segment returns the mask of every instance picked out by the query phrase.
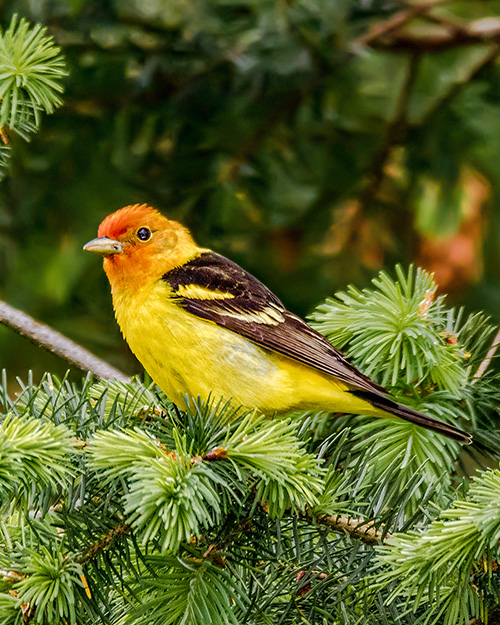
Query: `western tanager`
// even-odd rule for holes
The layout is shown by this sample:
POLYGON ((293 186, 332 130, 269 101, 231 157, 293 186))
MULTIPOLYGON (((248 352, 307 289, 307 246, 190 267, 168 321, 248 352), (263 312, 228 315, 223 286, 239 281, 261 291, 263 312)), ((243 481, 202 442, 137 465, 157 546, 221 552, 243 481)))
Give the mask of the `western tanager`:
POLYGON ((330 411, 400 418, 438 432, 463 443, 470 443, 472 437, 456 428, 396 403, 385 390, 355 368, 329 341, 300 318, 286 310, 282 303, 265 285, 232 261, 208 249, 197 246, 188 230, 147 205, 135 205, 122 208, 105 218, 98 229, 98 237, 87 243, 84 249, 104 256, 104 268, 111 285, 113 304, 118 324, 131 349, 160 388, 180 407, 185 407, 187 397, 223 397, 239 405, 271 414, 302 410, 330 411))

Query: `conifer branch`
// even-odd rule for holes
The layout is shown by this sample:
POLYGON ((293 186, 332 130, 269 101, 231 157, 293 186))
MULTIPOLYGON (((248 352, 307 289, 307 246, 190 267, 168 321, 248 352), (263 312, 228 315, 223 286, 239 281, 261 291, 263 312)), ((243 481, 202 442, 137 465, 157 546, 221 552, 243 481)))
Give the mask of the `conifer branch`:
MULTIPOLYGON (((381 622, 378 616, 416 608, 430 613, 442 608, 443 625, 463 625, 476 616, 484 596, 493 605, 497 584, 500 472, 490 472, 475 480, 469 495, 446 510, 454 489, 451 479, 459 449, 455 443, 395 420, 356 418, 356 428, 320 415, 299 415, 270 419, 225 403, 193 401, 185 412, 173 408, 160 391, 139 382, 91 382, 90 375, 82 388, 58 380, 26 386, 16 400, 8 400, 6 380, 0 387, 8 413, 0 430, 1 481, 7 505, 20 493, 30 506, 8 514, 0 525, 0 543, 5 546, 0 562, 6 583, 0 595, 0 622, 86 622, 85 613, 99 615, 103 623, 126 619, 133 625, 191 622, 195 625, 235 625, 284 613, 283 597, 290 597, 290 615, 310 602, 321 603, 330 621, 381 622), (22 526, 27 511, 32 532, 22 526), (441 608, 429 595, 441 593, 441 608), (468 620, 457 621, 457 605, 468 620), (438 573, 429 574, 429 561, 438 573), (55 588, 49 601, 46 588, 55 588)), ((484 428, 484 415, 497 406, 499 376, 493 373, 470 385, 470 363, 483 360, 496 330, 481 313, 467 317, 444 306, 443 297, 435 297, 432 277, 421 270, 405 273, 398 267, 396 281, 382 272, 371 289, 350 289, 320 307, 314 315, 315 325, 367 372, 374 366, 381 382, 387 380, 396 396, 454 423, 477 406, 476 429, 484 428)))
POLYGON ((4 32, 0 27, 0 178, 7 166, 10 153, 9 142, 11 131, 15 132, 26 140, 39 129, 42 111, 49 114, 62 104, 61 94, 63 90, 62 80, 67 74, 60 48, 55 44, 52 38, 46 34, 47 29, 40 24, 31 26, 25 18, 19 19, 14 15, 8 28, 4 32))
POLYGON ((36 129, 40 121, 40 110, 51 113, 62 104, 61 94, 63 90, 61 79, 67 75, 63 58, 60 49, 46 33, 47 29, 40 24, 31 27, 28 21, 22 17, 18 22, 17 15, 14 15, 8 29, 3 32, 0 29, 0 65, 2 82, 0 89, 0 125, 9 127, 21 133, 36 129), (32 117, 32 121, 25 129, 26 119, 32 117))
POLYGON ((123 382, 129 382, 130 378, 120 371, 94 355, 60 333, 23 312, 0 300, 0 323, 14 330, 21 335, 27 338, 36 345, 42 347, 67 361, 81 370, 89 372, 99 378, 106 379, 113 379, 123 382))
POLYGON ((132 529, 131 525, 125 522, 123 522, 110 530, 107 534, 98 541, 89 546, 85 552, 76 558, 77 564, 84 564, 88 561, 94 559, 101 553, 115 540, 129 533, 132 529))
POLYGON ((466 75, 462 77, 458 81, 454 82, 446 93, 441 97, 436 100, 420 119, 412 123, 413 127, 427 126, 433 124, 433 118, 456 98, 462 91, 468 85, 484 72, 484 70, 495 63, 500 53, 500 44, 495 44, 488 49, 483 58, 473 65, 466 75))

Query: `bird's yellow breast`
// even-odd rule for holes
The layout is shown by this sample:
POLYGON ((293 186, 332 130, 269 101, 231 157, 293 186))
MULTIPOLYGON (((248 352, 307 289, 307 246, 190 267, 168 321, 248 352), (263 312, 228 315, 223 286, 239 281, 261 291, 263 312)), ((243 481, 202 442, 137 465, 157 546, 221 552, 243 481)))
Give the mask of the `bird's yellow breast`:
POLYGON ((136 292, 113 292, 113 302, 118 323, 132 351, 158 385, 178 406, 185 407, 186 396, 206 400, 210 397, 231 400, 235 405, 258 409, 264 412, 285 412, 297 409, 310 409, 344 411, 351 410, 359 400, 345 392, 346 386, 334 378, 284 356, 262 348, 233 332, 186 312, 172 299, 170 287, 161 280, 136 292))

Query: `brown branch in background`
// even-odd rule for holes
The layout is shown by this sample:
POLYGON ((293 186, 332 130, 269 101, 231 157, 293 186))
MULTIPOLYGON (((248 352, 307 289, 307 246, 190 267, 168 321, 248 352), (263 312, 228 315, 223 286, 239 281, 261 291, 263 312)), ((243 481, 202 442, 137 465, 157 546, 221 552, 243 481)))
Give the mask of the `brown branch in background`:
POLYGON ((432 12, 435 7, 444 5, 449 0, 430 0, 409 5, 389 18, 372 26, 365 34, 356 41, 356 45, 391 51, 403 50, 412 53, 406 78, 402 87, 396 112, 393 119, 388 125, 383 143, 375 158, 359 198, 361 212, 375 202, 384 178, 386 166, 390 159, 394 145, 402 143, 410 126, 408 119, 408 107, 412 90, 414 86, 422 53, 448 49, 462 45, 483 44, 493 44, 482 59, 473 67, 465 77, 453 85, 448 93, 435 104, 425 115, 425 119, 410 125, 415 126, 428 121, 439 110, 457 96, 461 89, 477 76, 487 66, 496 61, 500 53, 500 18, 492 17, 467 24, 455 22, 446 17, 432 12), (411 21, 415 18, 432 23, 432 32, 426 33, 411 30, 411 21))
POLYGON ((384 177, 384 172, 392 151, 393 146, 402 141, 407 131, 407 125, 408 108, 411 95, 417 76, 421 55, 415 54, 410 57, 408 71, 401 89, 396 111, 393 119, 389 124, 387 128, 384 141, 374 160, 374 163, 370 172, 367 177, 365 185, 360 194, 360 207, 363 209, 371 206, 376 199, 380 187, 384 177))
POLYGON ((433 9, 449 2, 451 0, 426 0, 426 1, 409 5, 394 14, 389 18, 375 24, 364 34, 355 41, 355 47, 370 47, 375 50, 419 53, 444 51, 458 47, 494 43, 500 43, 500 18, 493 16, 468 23, 454 21, 442 15, 432 12, 433 9), (428 31, 412 30, 410 22, 416 18, 434 25, 428 31))
POLYGON ((354 46, 363 46, 376 47, 379 42, 390 35, 395 31, 405 25, 415 17, 424 15, 438 4, 442 4, 444 0, 429 0, 425 2, 413 4, 396 13, 386 20, 375 24, 364 34, 355 41, 354 46))
POLYGON ((36 345, 44 348, 67 361, 80 369, 91 373, 100 379, 115 379, 122 382, 129 382, 130 378, 101 359, 95 356, 82 347, 46 325, 37 321, 32 317, 0 300, 0 323, 14 330, 18 333, 27 338, 36 345))
POLYGON ((376 50, 387 51, 416 52, 420 53, 429 52, 440 52, 459 47, 484 44, 500 43, 500 19, 496 17, 491 17, 464 25, 450 23, 427 34, 412 32, 408 29, 402 30, 393 30, 381 37, 372 39, 369 43, 370 47, 376 50))

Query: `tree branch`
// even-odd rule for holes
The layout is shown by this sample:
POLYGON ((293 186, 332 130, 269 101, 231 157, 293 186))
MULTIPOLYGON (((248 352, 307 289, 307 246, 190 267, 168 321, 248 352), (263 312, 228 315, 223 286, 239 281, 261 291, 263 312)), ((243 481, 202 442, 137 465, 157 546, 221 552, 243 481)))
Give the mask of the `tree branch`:
POLYGON ((493 16, 468 23, 459 23, 431 12, 434 7, 445 3, 449 0, 428 0, 410 5, 383 21, 376 23, 364 34, 356 40, 355 45, 385 51, 397 51, 419 53, 444 51, 458 47, 494 43, 500 43, 500 18, 493 16), (413 31, 407 26, 414 18, 420 18, 436 25, 430 32, 413 31))
MULTIPOLYGON (((376 528, 374 522, 367 522, 363 519, 357 519, 342 515, 334 515, 320 514, 314 515, 307 511, 299 514, 299 518, 313 525, 324 525, 333 531, 340 533, 347 534, 352 538, 362 541, 366 544, 373 545, 379 544, 391 536, 376 528)), ((197 460, 204 461, 226 461, 228 456, 226 450, 220 447, 218 447, 197 460)))
POLYGON ((38 346, 42 347, 67 361, 81 370, 89 372, 99 378, 108 379, 115 379, 122 382, 129 382, 130 378, 101 359, 95 356, 85 349, 43 323, 37 321, 32 317, 0 300, 0 323, 14 330, 38 346))
POLYGON ((373 522, 367 522, 362 519, 357 519, 342 515, 320 515, 315 516, 305 515, 301 517, 310 523, 323 525, 336 532, 346 534, 351 538, 355 539, 370 545, 376 545, 381 543, 390 538, 390 535, 385 533, 378 529, 373 522))
POLYGON ((459 47, 483 44, 500 43, 500 20, 494 17, 473 22, 467 26, 456 25, 437 29, 433 32, 428 34, 418 34, 408 30, 402 31, 395 30, 384 36, 372 40, 369 45, 372 49, 387 51, 420 52, 440 52, 459 47))
POLYGON ((386 37, 389 37, 392 33, 406 24, 415 17, 424 15, 438 4, 442 4, 443 0, 429 0, 421 3, 411 5, 396 13, 386 20, 375 24, 364 34, 355 41, 355 46, 363 46, 376 47, 380 41, 384 41, 386 37))
POLYGON ((486 355, 486 356, 479 366, 477 371, 474 375, 474 379, 480 378, 484 373, 488 367, 496 352, 500 344, 500 331, 499 329, 494 338, 491 346, 486 355))
POLYGON ((387 127, 384 141, 374 160, 372 168, 367 177, 365 185, 360 194, 360 204, 361 208, 368 208, 374 201, 384 178, 384 171, 392 151, 394 145, 401 142, 405 136, 407 131, 407 122, 408 108, 411 95, 417 76, 420 60, 420 55, 415 54, 410 57, 408 69, 399 97, 396 111, 393 120, 389 123, 387 127))
POLYGON ((84 564, 88 561, 94 559, 101 553, 116 539, 127 535, 131 529, 131 525, 127 523, 123 522, 110 530, 105 536, 95 543, 89 546, 86 551, 77 557, 77 562, 80 564, 84 564))

